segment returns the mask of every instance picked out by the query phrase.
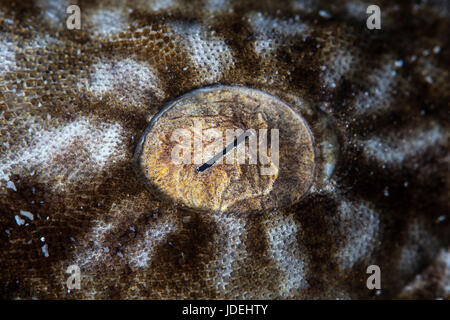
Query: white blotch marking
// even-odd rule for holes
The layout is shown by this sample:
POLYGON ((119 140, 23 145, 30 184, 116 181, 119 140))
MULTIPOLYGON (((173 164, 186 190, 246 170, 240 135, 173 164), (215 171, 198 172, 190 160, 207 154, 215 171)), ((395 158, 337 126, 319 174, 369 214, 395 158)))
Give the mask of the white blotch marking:
MULTIPOLYGON (((107 222, 103 220, 97 220, 85 239, 81 240, 82 243, 90 243, 90 247, 83 246, 79 247, 72 262, 88 269, 93 268, 101 264, 107 264, 118 257, 125 260, 130 267, 135 271, 148 266, 152 259, 158 246, 166 241, 168 235, 177 231, 182 228, 182 221, 173 215, 169 215, 158 218, 151 224, 146 226, 146 230, 139 230, 139 234, 133 240, 125 241, 114 236, 109 237, 109 235, 116 235, 120 230, 120 218, 126 215, 132 218, 144 213, 145 208, 136 204, 136 202, 142 201, 142 196, 137 197, 125 200, 118 204, 112 203, 110 211, 106 214, 109 218, 107 222), (112 253, 110 247, 118 249, 116 253, 112 253)), ((134 228, 130 227, 128 232, 135 232, 134 228)))
POLYGON ((28 42, 24 48, 24 50, 31 49, 44 49, 49 46, 52 45, 57 45, 61 46, 62 44, 60 40, 53 37, 47 34, 43 36, 38 35, 29 42, 28 42))
POLYGON ((171 26, 172 30, 177 34, 183 38, 182 43, 185 49, 189 54, 195 71, 203 82, 212 83, 220 80, 225 73, 234 67, 234 59, 229 47, 222 38, 216 35, 214 31, 211 32, 206 30, 197 24, 193 25, 188 25, 180 23, 173 23, 171 26))
POLYGON ((145 231, 144 239, 127 248, 127 256, 130 267, 135 268, 141 268, 146 267, 153 257, 157 246, 165 241, 168 235, 177 231, 180 226, 178 220, 174 216, 170 215, 159 219, 155 224, 145 231))
POLYGON ((439 240, 425 227, 425 223, 419 219, 415 219, 409 223, 407 233, 408 236, 406 242, 402 245, 397 266, 401 274, 406 275, 412 275, 417 272, 421 264, 425 260, 431 259, 433 253, 439 246, 439 240))
POLYGON ((446 76, 446 72, 445 72, 441 69, 437 67, 436 66, 431 57, 425 57, 427 58, 423 58, 419 59, 417 66, 418 70, 422 75, 424 80, 431 85, 438 86, 445 83, 446 76))
POLYGON ((272 40, 265 40, 261 39, 263 40, 255 40, 254 45, 254 49, 257 54, 261 56, 264 56, 265 54, 269 54, 269 55, 273 53, 277 47, 277 46, 274 45, 274 41, 272 40))
POLYGON ((325 173, 325 177, 326 175, 327 179, 329 179, 334 171, 335 166, 335 162, 331 163, 325 163, 324 167, 325 173))
POLYGON ((354 63, 354 57, 348 50, 338 49, 334 56, 334 60, 332 60, 330 64, 322 68, 323 73, 322 74, 325 85, 334 88, 336 87, 336 83, 340 81, 343 76, 344 75, 351 70, 351 68, 354 63))
POLYGON ((347 1, 343 6, 344 12, 351 17, 361 22, 365 22, 368 16, 366 12, 368 6, 369 6, 374 3, 368 2, 347 1))
POLYGON ((17 67, 15 57, 16 43, 10 41, 6 39, 1 39, 1 36, 0 39, 0 76, 4 74, 6 72, 15 72, 15 71, 17 67))
POLYGON ((339 146, 339 142, 334 137, 329 140, 325 140, 320 143, 319 146, 322 152, 325 161, 324 164, 324 177, 326 182, 328 182, 332 176, 337 162, 337 156, 339 146))
POLYGON ((272 219, 271 227, 267 229, 267 235, 269 243, 269 250, 270 256, 274 259, 277 266, 284 278, 280 286, 280 292, 285 298, 291 293, 295 296, 296 293, 292 290, 299 290, 304 288, 308 285, 305 280, 306 270, 305 256, 301 251, 302 248, 299 244, 297 237, 299 227, 293 217, 283 217, 275 214, 272 219))
POLYGON ((445 274, 445 281, 443 284, 443 288, 446 295, 450 294, 450 251, 446 250, 448 251, 442 251, 439 257, 439 260, 444 264, 445 274))
POLYGON ((65 27, 65 22, 67 17, 66 10, 70 5, 68 1, 64 0, 39 0, 35 3, 37 7, 41 8, 41 15, 43 20, 50 25, 55 28, 61 28, 65 27))
POLYGON ((154 1, 149 1, 147 4, 148 9, 151 11, 155 12, 164 11, 172 8, 177 3, 173 0, 152 0, 154 1))
POLYGON ((205 5, 204 3, 204 8, 206 11, 206 12, 214 14, 214 13, 218 13, 227 12, 229 8, 230 10, 230 5, 229 0, 206 0, 205 5))
MULTIPOLYGON (((276 56, 277 51, 283 43, 285 44, 294 41, 305 40, 309 35, 312 29, 307 25, 299 21, 299 17, 297 16, 293 19, 279 19, 265 16, 261 13, 253 12, 247 15, 247 20, 251 27, 252 27, 255 39, 253 42, 254 50, 260 59, 262 65, 271 65, 272 67, 279 62, 276 56)), ((277 69, 273 72, 263 74, 263 81, 266 82, 272 83, 279 77, 277 69)))
POLYGON ((391 95, 394 90, 396 76, 398 75, 394 64, 389 62, 379 69, 374 71, 370 76, 368 81, 370 86, 370 90, 363 93, 361 92, 355 99, 354 105, 356 114, 370 113, 374 113, 386 110, 386 109, 390 108, 391 95))
POLYGON ((148 94, 148 91, 152 92, 156 97, 161 98, 164 94, 161 88, 161 84, 156 72, 151 66, 143 62, 139 62, 129 58, 116 62, 109 61, 96 63, 92 67, 90 84, 85 85, 88 90, 101 99, 106 93, 110 93, 119 97, 121 101, 131 104, 138 104, 142 102, 142 98, 148 94))
POLYGON ((412 281, 403 289, 403 293, 408 294, 406 295, 414 294, 414 292, 421 292, 425 288, 429 287, 431 282, 431 284, 436 284, 438 288, 434 288, 433 291, 437 293, 442 293, 444 297, 437 297, 438 300, 442 299, 450 293, 450 251, 448 250, 442 249, 437 256, 433 261, 430 266, 421 273, 416 275, 413 281, 412 281))
POLYGON ((360 141, 364 154, 369 158, 374 159, 381 163, 388 165, 397 166, 401 165, 409 159, 417 157, 425 153, 430 148, 435 148, 436 146, 443 145, 448 142, 449 134, 439 127, 436 126, 431 129, 421 129, 411 130, 407 137, 403 136, 395 135, 388 136, 383 138, 375 137, 365 140, 360 141))
POLYGON ((91 246, 87 248, 80 248, 81 250, 76 256, 75 261, 72 263, 78 265, 82 268, 91 265, 95 265, 102 260, 103 250, 106 236, 111 230, 114 224, 110 223, 106 223, 103 221, 97 221, 94 227, 90 230, 88 234, 88 238, 86 242, 91 243, 91 246))
POLYGON ((334 219, 336 218, 337 236, 346 243, 337 253, 336 256, 339 266, 343 269, 347 269, 352 267, 354 263, 369 256, 373 251, 377 244, 380 225, 378 213, 371 209, 367 203, 355 203, 343 200, 338 207, 338 214, 334 219))
POLYGON ((17 190, 15 185, 14 182, 11 181, 7 181, 6 186, 6 188, 10 189, 16 192, 17 190))
POLYGON ((0 160, 0 181, 8 181, 11 174, 26 174, 34 168, 39 168, 38 172, 45 182, 52 179, 56 182, 55 186, 64 191, 64 187, 69 187, 78 182, 101 171, 108 163, 122 159, 126 153, 124 149, 122 128, 117 124, 102 123, 96 124, 85 118, 80 119, 52 130, 37 130, 31 133, 34 138, 29 146, 11 152, 0 160))
POLYGON ((274 35, 289 37, 303 37, 304 40, 310 33, 310 29, 307 24, 292 20, 284 20, 276 18, 268 17, 264 16, 262 13, 258 12, 259 13, 252 13, 248 15, 247 19, 253 30, 257 38, 262 38, 265 40, 273 40, 265 37, 271 37, 274 35))
POLYGON ((87 20, 92 27, 94 35, 98 36, 102 38, 107 39, 113 35, 118 34, 127 30, 129 24, 128 21, 128 17, 123 14, 126 11, 121 8, 112 8, 110 9, 103 9, 97 10, 90 14, 87 20))
POLYGON ((222 248, 217 259, 210 264, 209 269, 214 269, 216 275, 214 279, 215 281, 217 290, 226 293, 227 289, 226 287, 230 280, 231 274, 235 269, 233 266, 238 267, 239 261, 245 260, 247 255, 245 244, 243 241, 243 236, 246 232, 245 227, 245 220, 241 218, 228 215, 218 215, 214 214, 212 217, 217 225, 218 233, 214 234, 214 239, 215 247, 222 248))

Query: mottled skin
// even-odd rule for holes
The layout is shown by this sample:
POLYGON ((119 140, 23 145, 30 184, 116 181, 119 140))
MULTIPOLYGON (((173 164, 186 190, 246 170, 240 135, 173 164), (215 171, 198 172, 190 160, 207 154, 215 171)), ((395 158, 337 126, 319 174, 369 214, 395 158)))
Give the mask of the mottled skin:
POLYGON ((67 30, 65 24, 67 3, 54 1, 0 1, 0 279, 1 298, 155 298, 377 298, 386 299, 398 297, 449 298, 449 114, 449 8, 445 1, 412 2, 375 1, 382 9, 382 30, 367 30, 365 4, 357 1, 252 1, 98 1, 77 1, 82 11, 82 30, 67 30), (288 103, 305 117, 319 146, 317 178, 310 193, 295 206, 258 214, 223 214, 187 211, 150 194, 136 176, 132 160, 136 144, 154 114, 168 102, 189 91, 213 84, 241 85, 266 91, 288 103), (366 289, 366 268, 373 263, 382 269, 382 291, 366 289), (82 274, 81 290, 67 290, 65 269, 74 263, 80 266, 82 274), (419 283, 413 279, 424 270, 425 276, 419 283))

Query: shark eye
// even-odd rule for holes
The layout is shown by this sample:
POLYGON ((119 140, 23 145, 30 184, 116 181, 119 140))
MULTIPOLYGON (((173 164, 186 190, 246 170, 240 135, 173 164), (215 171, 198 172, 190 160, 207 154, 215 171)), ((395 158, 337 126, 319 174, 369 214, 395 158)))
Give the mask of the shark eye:
POLYGON ((315 179, 316 155, 313 135, 303 117, 286 103, 275 97, 262 91, 241 87, 215 86, 194 91, 170 103, 158 114, 154 117, 141 139, 135 154, 136 167, 145 184, 170 200, 190 208, 211 211, 243 212, 250 211, 268 210, 291 205, 297 202, 308 192, 315 179))

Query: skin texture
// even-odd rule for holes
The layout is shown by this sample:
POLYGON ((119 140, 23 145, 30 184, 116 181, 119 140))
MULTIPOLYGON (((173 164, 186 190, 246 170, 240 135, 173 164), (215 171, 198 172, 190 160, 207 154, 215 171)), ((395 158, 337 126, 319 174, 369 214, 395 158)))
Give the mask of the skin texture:
POLYGON ((128 298, 223 298, 332 299, 449 298, 449 117, 449 8, 445 1, 413 2, 375 2, 382 10, 382 30, 366 29, 367 3, 356 1, 167 1, 80 1, 82 30, 66 29, 67 5, 64 1, 0 2, 0 276, 0 297, 9 299, 128 298), (195 89, 218 84, 243 86, 260 89, 277 97, 302 114, 311 129, 317 148, 317 176, 308 194, 296 205, 253 214, 189 211, 150 193, 135 173, 132 154, 151 119, 168 102, 195 89), (382 290, 366 289, 366 267, 373 264, 381 267, 382 290), (67 266, 75 264, 81 268, 81 290, 66 290, 67 266))

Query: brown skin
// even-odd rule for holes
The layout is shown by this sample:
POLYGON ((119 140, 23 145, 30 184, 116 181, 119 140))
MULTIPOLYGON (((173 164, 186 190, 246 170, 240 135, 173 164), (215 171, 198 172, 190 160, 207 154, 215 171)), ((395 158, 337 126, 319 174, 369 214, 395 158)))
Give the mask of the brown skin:
MULTIPOLYGON (((9 169, 9 180, 15 184, 15 192, 2 181, 0 189, 0 296, 7 299, 18 298, 62 299, 75 298, 369 298, 388 299, 397 297, 411 280, 430 265, 440 251, 449 248, 450 219, 439 220, 448 213, 450 188, 448 173, 449 143, 447 138, 410 157, 398 166, 386 166, 367 156, 355 140, 392 134, 407 136, 417 128, 438 125, 448 134, 450 45, 448 35, 450 25, 448 4, 417 6, 412 2, 379 1, 383 17, 381 30, 366 30, 364 12, 355 15, 358 1, 319 1, 303 8, 286 1, 230 1, 227 10, 209 12, 202 1, 181 1, 170 9, 154 12, 139 1, 127 1, 121 6, 113 2, 78 1, 82 11, 82 30, 65 30, 65 13, 58 24, 44 18, 46 11, 32 1, 0 1, 1 52, 3 60, 0 71, 0 151, 2 162, 6 156, 19 157, 42 133, 63 128, 83 116, 97 129, 106 123, 120 126, 120 153, 100 168, 92 158, 92 131, 75 138, 64 148, 51 154, 51 160, 37 165, 25 163, 9 169), (316 142, 335 140, 339 148, 330 155, 317 152, 317 186, 295 205, 243 216, 206 214, 186 209, 151 193, 135 172, 132 155, 151 118, 169 102, 193 90, 215 84, 243 86, 263 90, 286 102, 304 117, 316 142), (390 94, 379 94, 379 112, 355 114, 356 98, 383 82, 372 79, 376 73, 384 80, 383 66, 403 60, 390 94), (91 17, 105 8, 117 8, 124 20, 123 33, 99 35, 91 17), (366 287, 366 266, 377 263, 382 271, 382 294, 377 295, 366 287), (72 263, 80 263, 82 273, 82 290, 67 292, 65 271, 72 263), (119 66, 128 57, 152 70, 158 80, 138 81, 139 75, 119 66), (110 89, 100 95, 89 89, 95 84, 95 75, 102 63, 113 77, 110 89), (199 25, 209 40, 199 50, 209 57, 196 61, 189 37, 198 34, 193 25, 199 25), (278 19, 278 29, 257 31, 248 18, 258 12, 268 19, 278 19), (35 219, 19 227, 14 218, 22 210, 32 212, 35 219), (346 250, 360 254, 351 266, 344 268, 340 260, 346 250), (326 85, 324 65, 338 73, 335 88, 326 85), (145 267, 139 267, 133 259, 151 248, 152 255, 145 267), (339 58, 342 51, 351 53, 352 66, 339 74, 343 63, 339 58), (292 31, 300 23, 307 23, 307 30, 296 34, 282 33, 283 22, 292 31), (255 39, 270 40, 265 54, 255 50, 255 39), (340 215, 343 201, 354 205, 350 211, 348 220, 340 215), (325 178, 326 165, 335 160, 336 166, 331 178, 325 178), (302 278, 291 291, 286 289, 289 279, 302 278), (41 236, 48 246, 49 256, 43 256, 41 236), (331 18, 320 17, 321 8, 331 14, 331 18), (185 34, 172 30, 180 22, 185 34), (47 36, 59 41, 38 43, 47 36), (221 40, 225 44, 232 58, 224 53, 221 40), (160 91, 145 86, 153 81, 160 91), (366 212, 377 212, 374 219, 366 212), (440 53, 432 52, 437 45, 440 53)), ((438 298, 443 293, 430 286, 425 297, 438 298)), ((118 18, 107 24, 121 26, 118 18)))

